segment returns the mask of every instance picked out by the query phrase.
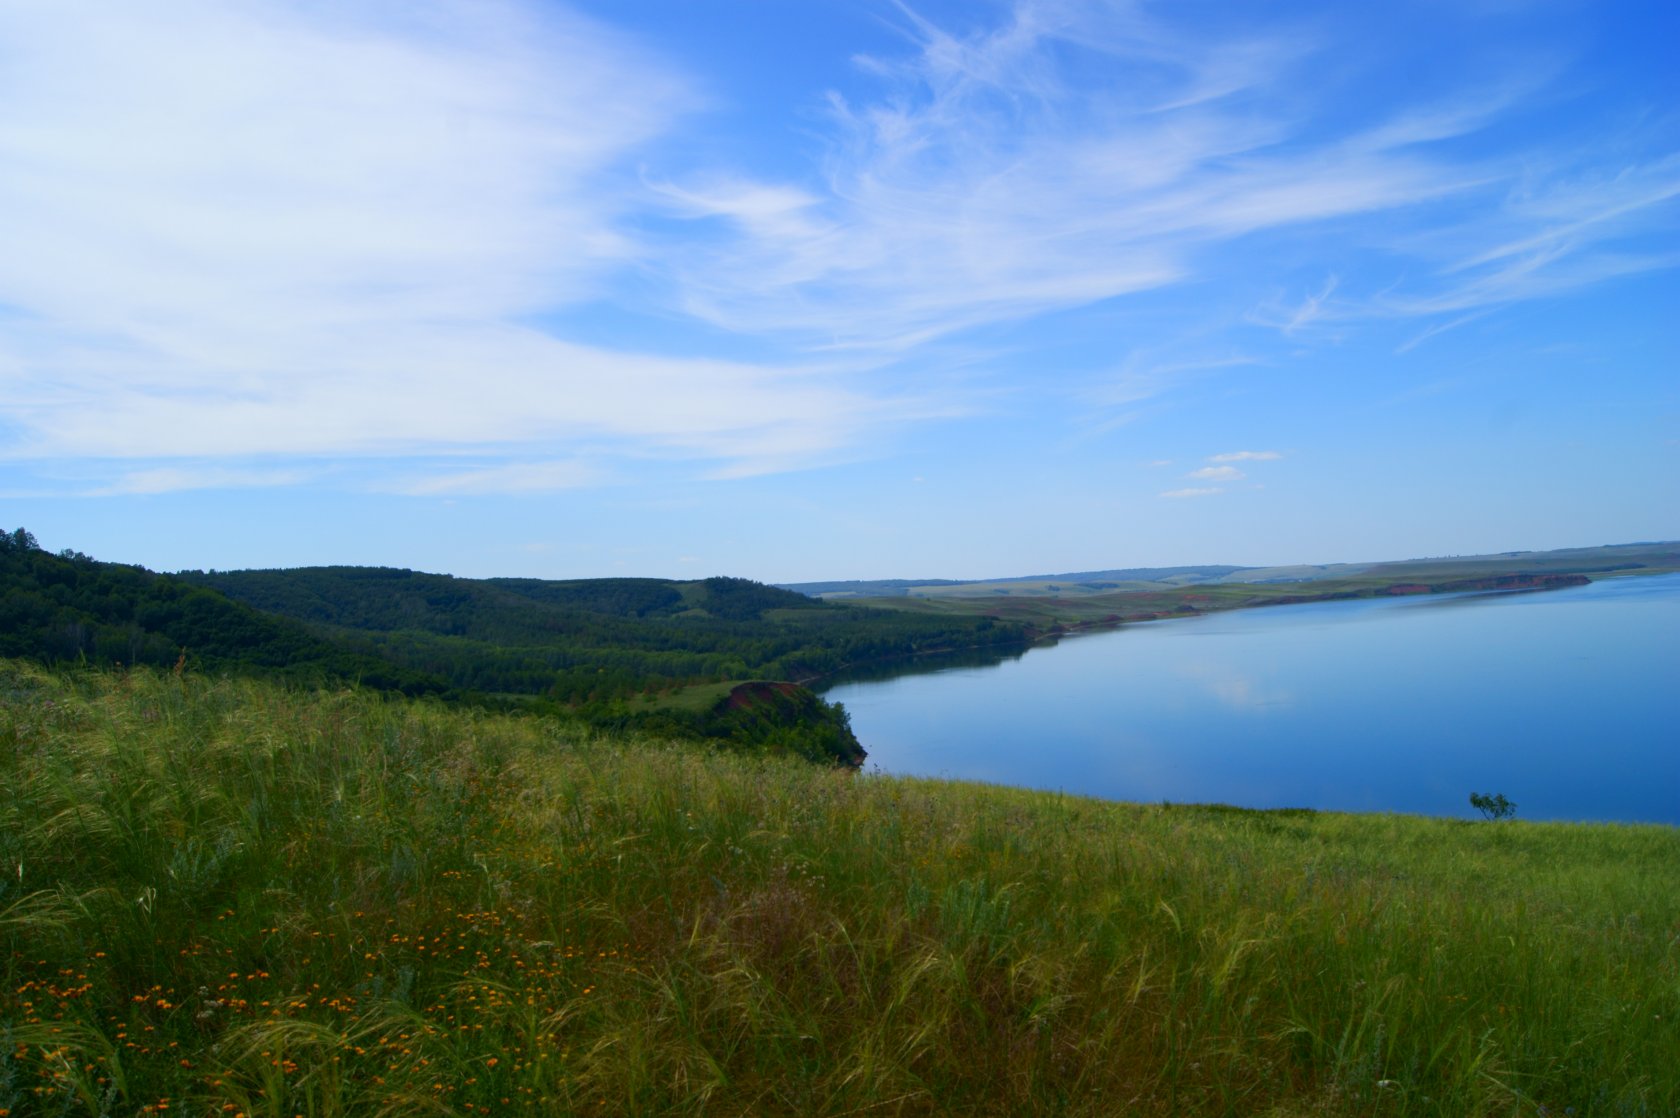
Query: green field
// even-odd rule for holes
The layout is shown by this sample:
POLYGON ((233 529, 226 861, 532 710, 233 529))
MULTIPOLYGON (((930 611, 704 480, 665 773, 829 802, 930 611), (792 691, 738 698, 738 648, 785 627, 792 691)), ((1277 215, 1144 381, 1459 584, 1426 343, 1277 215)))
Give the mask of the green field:
POLYGON ((559 718, 493 714, 421 700, 146 671, 60 674, 0 660, 0 1113, 24 1114, 362 1115, 548 1113, 667 1115, 1674 1115, 1680 1095, 1680 830, 1660 827, 1503 823, 1114 803, 991 787, 858 775, 830 767, 614 735, 559 718))
POLYGON ((1666 541, 1588 547, 1358 563, 1309 563, 1263 567, 1219 566, 1121 569, 983 580, 886 580, 784 584, 789 588, 837 601, 901 598, 940 600, 1059 597, 1066 599, 1126 592, 1167 592, 1193 587, 1204 589, 1228 585, 1261 586, 1272 584, 1306 584, 1337 581, 1355 587, 1419 581, 1438 582, 1516 574, 1587 574, 1594 577, 1616 573, 1661 573, 1680 570, 1680 542, 1666 541))
POLYGON ((1404 593, 1436 593, 1483 589, 1521 589, 1525 580, 1539 590, 1573 580, 1669 573, 1680 569, 1680 544, 1652 543, 1459 558, 1425 559, 1378 563, 1242 569, 1206 578, 1174 573, 1158 579, 1135 578, 1119 582, 1096 575, 896 587, 890 595, 870 597, 866 588, 843 594, 847 604, 950 618, 985 617, 1022 625, 1042 633, 1261 606, 1404 593))
POLYGON ((1178 588, 1164 587, 1067 595, 1027 590, 1005 596, 964 596, 865 598, 847 599, 856 606, 953 617, 987 617, 1028 626, 1042 632, 1152 620, 1209 612, 1343 598, 1382 596, 1405 581, 1386 577, 1361 577, 1298 583, 1217 583, 1178 588))
POLYGON ((641 702, 653 709, 666 709, 694 713, 703 713, 715 707, 740 684, 735 681, 695 685, 658 694, 649 694, 642 697, 641 702))

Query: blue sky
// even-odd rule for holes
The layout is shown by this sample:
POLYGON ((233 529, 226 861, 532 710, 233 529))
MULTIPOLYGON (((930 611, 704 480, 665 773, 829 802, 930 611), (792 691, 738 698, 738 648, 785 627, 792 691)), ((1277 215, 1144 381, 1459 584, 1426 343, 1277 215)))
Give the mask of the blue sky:
POLYGON ((13 0, 0 8, 0 524, 29 526, 44 543, 164 570, 364 562, 483 576, 981 577, 1141 565, 1336 562, 1680 537, 1680 6, 1659 2, 1162 3, 609 0, 13 0))

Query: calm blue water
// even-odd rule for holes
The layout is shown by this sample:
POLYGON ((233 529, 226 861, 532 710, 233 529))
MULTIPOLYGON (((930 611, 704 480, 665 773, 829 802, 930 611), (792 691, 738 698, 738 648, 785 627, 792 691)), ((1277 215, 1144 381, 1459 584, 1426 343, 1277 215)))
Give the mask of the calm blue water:
POLYGON ((987 781, 1120 799, 1470 816, 1469 792, 1503 793, 1518 805, 1518 818, 1680 822, 1680 575, 1612 579, 1561 591, 1370 600, 1267 608, 1144 624, 1068 639, 1005 663, 833 686, 825 697, 845 703, 872 766, 887 772, 987 781))

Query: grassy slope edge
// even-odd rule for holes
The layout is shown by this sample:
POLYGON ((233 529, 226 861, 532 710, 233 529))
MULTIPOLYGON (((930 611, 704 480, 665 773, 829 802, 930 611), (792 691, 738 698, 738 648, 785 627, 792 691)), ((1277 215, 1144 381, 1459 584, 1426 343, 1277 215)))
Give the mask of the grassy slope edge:
POLYGON ((57 675, 17 662, 0 665, 0 1112, 22 1113, 467 1114, 515 1113, 910 1115, 1670 1115, 1680 1108, 1680 834, 1674 828, 1511 823, 1118 804, 1009 789, 880 777, 608 735, 564 719, 498 715, 353 691, 312 692, 143 671, 57 675))

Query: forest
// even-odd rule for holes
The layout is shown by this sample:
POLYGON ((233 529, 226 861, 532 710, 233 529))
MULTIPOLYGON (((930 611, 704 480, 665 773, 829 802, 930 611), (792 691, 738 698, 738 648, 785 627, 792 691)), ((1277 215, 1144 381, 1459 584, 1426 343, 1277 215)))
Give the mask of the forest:
POLYGON ((392 662, 316 635, 301 623, 259 611, 206 588, 135 566, 98 561, 70 549, 53 555, 41 549, 26 528, 0 534, 0 656, 26 658, 49 665, 74 664, 102 667, 146 665, 259 676, 301 682, 354 682, 373 689, 414 695, 443 694, 452 689, 442 678, 400 668, 392 662))
POLYGON ((323 638, 413 671, 442 677, 455 687, 487 694, 540 696, 571 706, 596 706, 702 684, 756 679, 806 683, 858 663, 980 646, 1017 647, 1030 639, 1026 628, 977 617, 943 618, 830 604, 744 579, 718 577, 688 582, 627 578, 552 581, 529 579, 469 579, 390 568, 320 567, 211 573, 183 572, 178 579, 273 615, 298 621, 323 638))
POLYGON ((313 683, 340 683, 503 709, 563 710, 612 727, 637 727, 751 747, 774 742, 786 751, 856 763, 862 755, 843 715, 811 694, 760 690, 749 701, 718 685, 760 680, 802 686, 857 665, 965 649, 1019 650, 1034 634, 1023 625, 981 617, 944 617, 832 604, 744 579, 720 577, 691 581, 627 578, 575 580, 471 579, 399 569, 339 567, 162 574, 69 551, 48 553, 21 527, 0 535, 0 654, 52 665, 145 666, 313 683))

